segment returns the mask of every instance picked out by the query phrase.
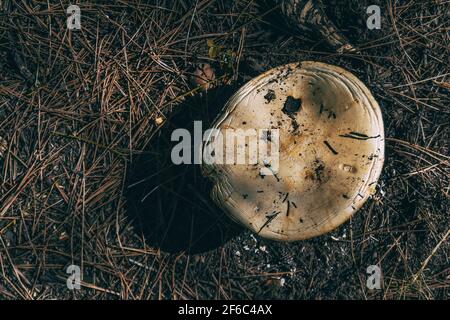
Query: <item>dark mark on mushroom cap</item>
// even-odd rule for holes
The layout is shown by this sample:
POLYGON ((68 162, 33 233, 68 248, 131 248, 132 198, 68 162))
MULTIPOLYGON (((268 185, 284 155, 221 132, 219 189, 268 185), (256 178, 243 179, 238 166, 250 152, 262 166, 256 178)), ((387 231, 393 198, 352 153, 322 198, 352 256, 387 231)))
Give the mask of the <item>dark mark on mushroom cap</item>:
POLYGON ((363 134, 355 132, 351 131, 353 132, 351 132, 347 134, 339 135, 341 137, 354 139, 359 140, 366 140, 378 138, 381 136, 379 134, 375 136, 368 136, 365 134, 363 134))
POLYGON ((257 233, 258 235, 264 227, 268 226, 268 225, 271 221, 277 217, 280 212, 274 212, 270 214, 266 214, 266 218, 267 220, 259 230, 257 233))
POLYGON ((282 109, 282 112, 291 118, 294 118, 296 114, 301 108, 301 99, 296 99, 291 96, 288 96, 286 100, 282 109))
POLYGON ((269 89, 267 93, 264 97, 264 98, 266 101, 266 103, 269 103, 275 99, 276 99, 275 91, 271 89, 269 89))
POLYGON ((324 143, 328 148, 334 155, 337 155, 338 153, 330 144, 329 142, 325 140, 324 142, 323 140, 324 143))

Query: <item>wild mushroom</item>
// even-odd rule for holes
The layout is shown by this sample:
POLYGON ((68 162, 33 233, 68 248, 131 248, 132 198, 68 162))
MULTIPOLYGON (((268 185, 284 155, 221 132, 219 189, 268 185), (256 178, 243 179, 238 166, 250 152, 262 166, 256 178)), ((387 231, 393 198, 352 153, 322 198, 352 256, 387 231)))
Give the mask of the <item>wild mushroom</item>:
MULTIPOLYGON (((228 129, 250 130, 277 129, 279 134, 279 162, 277 170, 271 174, 267 172, 268 163, 259 157, 256 164, 240 164, 214 160, 203 164, 203 171, 214 183, 211 194, 215 202, 234 219, 260 235, 272 239, 290 241, 310 238, 333 230, 352 216, 374 192, 384 159, 384 131, 380 108, 367 87, 351 73, 339 67, 318 62, 307 61, 277 67, 255 78, 238 90, 225 107, 206 139, 205 153, 226 155, 239 146, 224 147, 225 143, 217 143, 228 129)), ((258 147, 264 144, 264 137, 258 136, 258 147)))
POLYGON ((355 50, 346 38, 338 29, 332 21, 327 16, 323 8, 323 0, 277 0, 281 5, 282 12, 287 18, 289 23, 297 29, 303 31, 313 29, 318 30, 325 40, 336 49, 338 53, 354 51, 355 50))

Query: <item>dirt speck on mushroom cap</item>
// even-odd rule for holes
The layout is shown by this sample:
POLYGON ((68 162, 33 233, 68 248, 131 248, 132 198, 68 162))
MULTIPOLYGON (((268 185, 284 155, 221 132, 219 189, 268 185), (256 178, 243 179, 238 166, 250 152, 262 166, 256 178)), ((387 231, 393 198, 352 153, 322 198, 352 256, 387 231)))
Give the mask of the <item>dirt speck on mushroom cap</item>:
POLYGON ((275 99, 276 99, 276 96, 274 90, 270 89, 266 92, 268 93, 263 97, 266 99, 266 103, 269 103, 275 99))

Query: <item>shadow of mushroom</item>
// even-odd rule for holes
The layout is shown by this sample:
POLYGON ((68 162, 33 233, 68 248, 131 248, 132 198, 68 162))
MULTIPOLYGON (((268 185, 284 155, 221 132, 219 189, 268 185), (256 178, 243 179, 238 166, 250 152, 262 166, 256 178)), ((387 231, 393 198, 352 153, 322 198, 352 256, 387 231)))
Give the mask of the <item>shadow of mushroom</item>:
POLYGON ((207 129, 234 90, 230 88, 219 88, 206 91, 201 94, 188 99, 173 112, 169 118, 165 120, 165 124, 153 139, 145 153, 134 159, 127 173, 127 185, 125 195, 127 199, 127 213, 132 220, 136 229, 141 231, 150 246, 158 247, 163 251, 172 253, 184 251, 191 254, 200 253, 218 248, 240 232, 242 228, 230 220, 222 210, 218 208, 210 198, 211 182, 202 176, 200 165, 196 164, 188 164, 174 165, 171 159, 171 150, 178 142, 171 142, 172 131, 178 128, 185 128, 193 135, 193 123, 198 120, 202 120, 203 131, 207 129))

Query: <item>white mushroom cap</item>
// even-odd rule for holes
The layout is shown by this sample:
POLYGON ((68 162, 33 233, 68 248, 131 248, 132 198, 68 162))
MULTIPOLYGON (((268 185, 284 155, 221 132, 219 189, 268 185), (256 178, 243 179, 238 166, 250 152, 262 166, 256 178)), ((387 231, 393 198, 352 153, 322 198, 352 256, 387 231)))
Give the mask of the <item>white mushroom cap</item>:
MULTIPOLYGON (((309 238, 331 231, 351 217, 373 193, 384 162, 384 134, 382 117, 379 106, 366 86, 351 73, 341 68, 323 63, 306 61, 278 67, 255 78, 241 88, 230 100, 213 126, 221 133, 226 129, 279 129, 279 167, 275 175, 260 175, 267 166, 260 158, 257 164, 203 164, 203 172, 213 180, 212 199, 233 218, 260 235, 271 239, 291 241, 309 238)), ((210 133, 209 140, 214 140, 215 133, 210 133)), ((258 137, 258 146, 263 143, 262 137, 258 137)), ((231 151, 224 148, 225 155, 231 151)))

